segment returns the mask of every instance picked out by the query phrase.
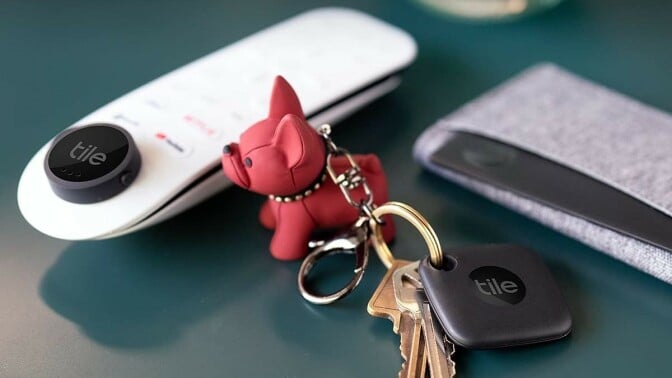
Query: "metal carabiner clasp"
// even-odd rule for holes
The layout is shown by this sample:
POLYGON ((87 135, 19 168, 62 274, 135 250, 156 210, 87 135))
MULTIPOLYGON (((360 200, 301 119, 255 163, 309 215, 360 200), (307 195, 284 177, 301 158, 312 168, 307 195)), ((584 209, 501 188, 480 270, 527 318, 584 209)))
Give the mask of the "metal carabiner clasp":
POLYGON ((354 290, 360 283, 368 263, 369 250, 368 249, 368 241, 369 231, 368 218, 360 218, 349 231, 325 242, 310 243, 320 245, 306 257, 301 265, 298 275, 298 286, 303 298, 312 303, 321 305, 332 303, 346 296, 354 290), (351 280, 341 289, 333 293, 325 295, 316 294, 310 291, 306 285, 307 278, 310 272, 320 259, 337 254, 355 254, 355 263, 354 274, 351 280))

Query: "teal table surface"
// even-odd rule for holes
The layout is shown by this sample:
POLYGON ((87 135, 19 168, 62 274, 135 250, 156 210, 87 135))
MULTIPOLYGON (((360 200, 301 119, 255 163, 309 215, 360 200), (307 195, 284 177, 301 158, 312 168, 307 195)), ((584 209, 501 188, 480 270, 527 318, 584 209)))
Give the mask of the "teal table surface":
MULTIPOLYGON (((256 223, 256 213, 263 198, 232 188, 169 221, 134 234, 103 241, 74 242, 52 239, 32 229, 21 217, 16 202, 16 187, 21 171, 34 152, 53 135, 97 107, 166 72, 262 28, 304 10, 324 5, 317 1, 66 1, 4 1, 0 7, 0 113, 3 117, 0 174, 0 377, 134 376, 141 377, 255 376, 260 377, 395 377, 401 363, 396 336, 389 321, 368 316, 365 305, 385 270, 374 257, 362 284, 351 297, 331 306, 312 306, 303 301, 295 287, 299 262, 275 262, 266 251, 271 234, 256 223)), ((512 241, 537 249, 561 285, 574 317, 574 333, 563 341, 533 347, 492 351, 458 351, 456 358, 460 377, 537 377, 598 376, 653 377, 668 376, 672 335, 672 287, 605 255, 423 171, 411 157, 412 143, 425 127, 467 101, 536 62, 551 61, 665 111, 672 111, 672 26, 672 1, 566 1, 550 11, 512 23, 480 24, 462 22, 436 14, 413 1, 352 1, 336 4, 361 9, 407 30, 418 41, 419 53, 400 88, 342 122, 335 132, 336 141, 354 151, 380 154, 391 182, 391 198, 413 204, 431 221, 446 246, 512 241)), ((408 258, 420 258, 426 250, 414 230, 401 222, 395 252, 408 258)), ((336 258, 317 273, 324 290, 344 282, 352 260, 336 258)))

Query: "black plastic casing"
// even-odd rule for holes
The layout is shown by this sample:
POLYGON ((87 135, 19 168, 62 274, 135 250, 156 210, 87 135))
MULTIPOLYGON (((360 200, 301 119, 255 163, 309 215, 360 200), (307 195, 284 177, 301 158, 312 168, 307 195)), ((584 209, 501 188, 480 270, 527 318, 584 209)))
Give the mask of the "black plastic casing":
POLYGON ((137 176, 141 167, 141 156, 130 134, 122 128, 112 124, 96 123, 65 130, 54 139, 45 157, 44 164, 44 169, 51 187, 55 194, 64 200, 75 203, 86 204, 98 202, 108 199, 120 193, 128 187, 137 176), (102 153, 112 157, 104 162, 94 161, 95 166, 88 163, 93 153, 102 153), (90 146, 97 146, 96 150, 90 154, 85 151, 90 146), (83 158, 78 161, 77 157, 83 158))
POLYGON ((458 345, 471 349, 486 349, 518 346, 560 339, 571 332, 572 322, 570 313, 560 289, 540 257, 529 249, 515 245, 483 245, 451 249, 443 252, 449 270, 435 269, 427 258, 421 261, 419 270, 427 296, 436 316, 449 338, 458 345), (473 277, 479 278, 480 290, 473 277), (487 272, 494 272, 492 277, 487 276, 487 272))

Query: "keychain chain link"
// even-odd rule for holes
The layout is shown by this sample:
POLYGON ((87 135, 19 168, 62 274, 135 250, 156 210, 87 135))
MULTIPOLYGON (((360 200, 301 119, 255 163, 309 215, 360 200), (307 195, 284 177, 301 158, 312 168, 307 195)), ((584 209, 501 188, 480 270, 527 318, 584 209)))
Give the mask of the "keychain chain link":
POLYGON ((331 126, 326 123, 319 127, 318 132, 324 139, 327 148, 326 169, 331 179, 339 188, 348 203, 359 210, 361 216, 370 219, 374 219, 378 223, 382 222, 377 218, 373 217, 374 204, 373 199, 373 194, 361 169, 350 152, 343 148, 336 145, 330 137, 331 131, 331 126), (336 172, 331 163, 332 159, 340 156, 345 157, 348 162, 350 167, 341 173, 336 172), (364 192, 365 198, 358 202, 353 199, 352 192, 360 186, 364 192))

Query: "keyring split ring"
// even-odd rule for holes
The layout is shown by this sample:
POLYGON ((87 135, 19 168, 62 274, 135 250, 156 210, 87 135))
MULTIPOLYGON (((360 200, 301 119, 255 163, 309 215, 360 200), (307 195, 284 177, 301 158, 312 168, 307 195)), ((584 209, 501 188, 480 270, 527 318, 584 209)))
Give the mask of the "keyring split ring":
POLYGON ((384 239, 382 232, 382 226, 377 220, 384 215, 396 215, 401 217, 408 221, 418 230, 425 241, 429 250, 430 264, 438 269, 442 266, 443 256, 440 244, 438 237, 428 221, 416 210, 409 205, 399 202, 388 202, 374 209, 372 213, 373 216, 369 222, 372 236, 371 240, 374 248, 383 264, 388 268, 394 263, 395 258, 384 239))
POLYGON ((299 290, 304 299, 312 303, 321 305, 332 303, 348 295, 358 286, 362 279, 367 266, 369 253, 367 240, 368 228, 365 221, 362 228, 358 223, 354 229, 352 234, 337 238, 319 247, 306 256, 300 267, 298 275, 298 284, 299 290), (316 294, 310 291, 306 285, 307 278, 310 272, 320 259, 337 254, 354 254, 356 260, 352 278, 343 288, 333 293, 325 295, 316 294))

